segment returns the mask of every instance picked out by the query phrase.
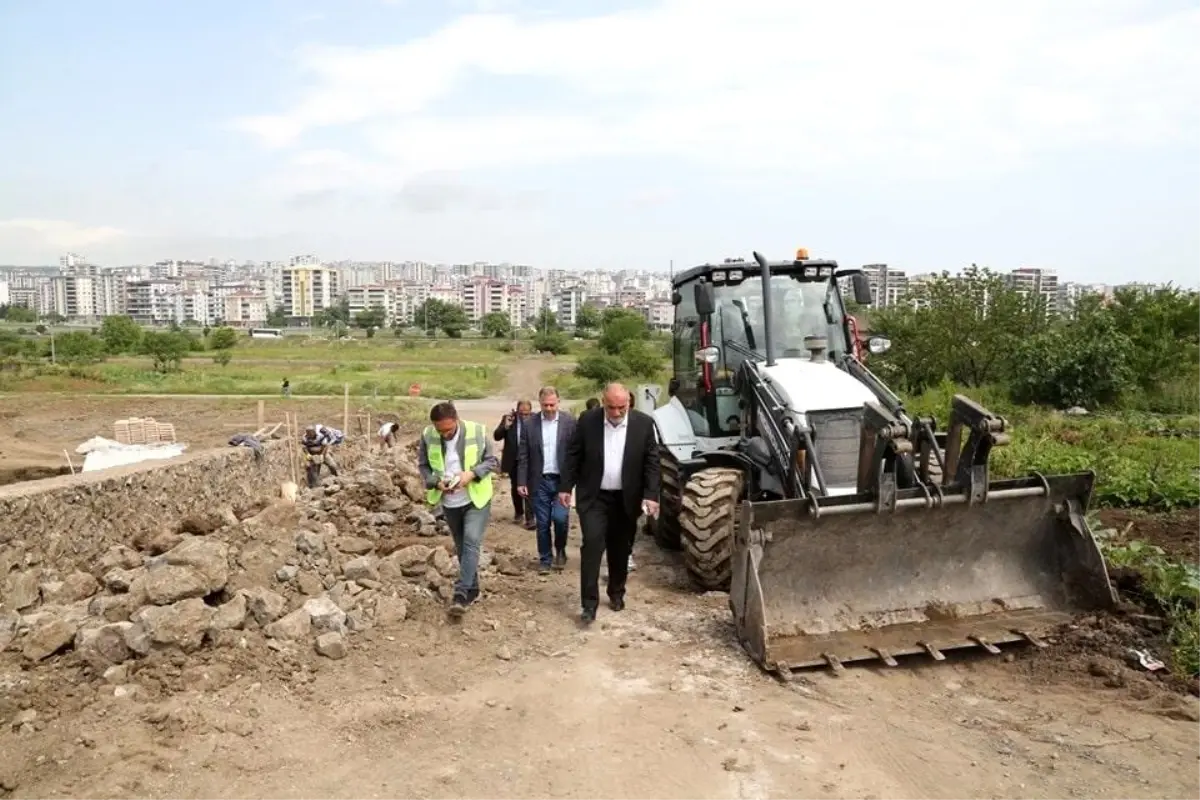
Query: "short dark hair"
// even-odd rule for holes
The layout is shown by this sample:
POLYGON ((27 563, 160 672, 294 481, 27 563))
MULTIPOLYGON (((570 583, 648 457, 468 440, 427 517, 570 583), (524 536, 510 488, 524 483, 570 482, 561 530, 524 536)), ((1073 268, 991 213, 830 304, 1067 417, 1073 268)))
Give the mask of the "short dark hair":
POLYGON ((456 408, 452 402, 446 401, 435 404, 431 409, 430 414, 430 421, 435 423, 447 419, 457 419, 458 416, 456 408))
POLYGON ((591 410, 599 406, 600 402, 598 398, 593 397, 586 400, 585 410, 591 410))

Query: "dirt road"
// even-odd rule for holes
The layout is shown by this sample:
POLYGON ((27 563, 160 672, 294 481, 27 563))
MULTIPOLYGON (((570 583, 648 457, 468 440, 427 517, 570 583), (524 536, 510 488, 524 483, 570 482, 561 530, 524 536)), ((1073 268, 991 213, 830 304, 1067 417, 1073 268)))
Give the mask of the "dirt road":
POLYGON ((513 526, 503 484, 486 549, 520 553, 514 574, 487 577, 482 602, 456 627, 434 603, 413 609, 407 621, 372 628, 355 639, 348 658, 334 662, 303 654, 274 661, 260 641, 232 660, 228 650, 160 665, 162 691, 116 698, 111 687, 80 685, 52 695, 29 727, 0 729, 0 785, 18 797, 145 797, 797 797, 1196 797, 1198 742, 1194 702, 1145 687, 1105 688, 1102 677, 1051 670, 1036 657, 951 659, 944 663, 849 669, 839 678, 818 671, 784 685, 754 667, 733 641, 725 595, 694 595, 674 557, 639 539, 627 610, 618 614, 603 609, 593 631, 577 627, 578 533, 572 531, 571 561, 563 574, 536 576, 532 534, 513 526))

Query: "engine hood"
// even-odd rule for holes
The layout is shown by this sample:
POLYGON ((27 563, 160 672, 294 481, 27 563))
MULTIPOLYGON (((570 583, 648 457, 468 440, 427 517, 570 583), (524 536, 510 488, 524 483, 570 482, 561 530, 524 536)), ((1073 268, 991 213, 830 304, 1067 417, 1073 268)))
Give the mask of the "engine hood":
POLYGON ((814 362, 807 359, 779 359, 773 367, 759 366, 765 376, 769 377, 775 388, 793 411, 803 413, 814 411, 859 408, 866 402, 878 400, 874 394, 863 384, 831 362, 814 362))

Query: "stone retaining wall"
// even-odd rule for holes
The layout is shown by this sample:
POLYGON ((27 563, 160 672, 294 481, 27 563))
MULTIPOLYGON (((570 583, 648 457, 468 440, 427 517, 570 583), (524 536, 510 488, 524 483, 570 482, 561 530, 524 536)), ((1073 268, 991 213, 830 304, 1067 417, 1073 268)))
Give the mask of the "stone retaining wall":
MULTIPOLYGON (((113 545, 154 537, 162 532, 178 530, 181 520, 226 515, 279 498, 281 484, 291 479, 287 445, 281 441, 267 441, 260 461, 249 448, 238 447, 189 453, 168 462, 155 462, 4 486, 0 486, 0 595, 0 606, 7 605, 8 579, 14 571, 37 567, 65 574, 73 569, 94 572, 102 554, 113 545)), ((367 446, 365 442, 338 446, 336 455, 342 468, 350 469, 359 461, 367 446)))

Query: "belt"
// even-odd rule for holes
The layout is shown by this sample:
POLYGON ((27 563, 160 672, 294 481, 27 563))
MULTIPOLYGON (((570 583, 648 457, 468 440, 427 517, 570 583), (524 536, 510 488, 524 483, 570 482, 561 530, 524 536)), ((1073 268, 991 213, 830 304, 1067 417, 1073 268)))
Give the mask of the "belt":
POLYGON ((560 476, 560 474, 556 472, 554 473, 543 473, 542 478, 549 478, 558 479, 560 476))

